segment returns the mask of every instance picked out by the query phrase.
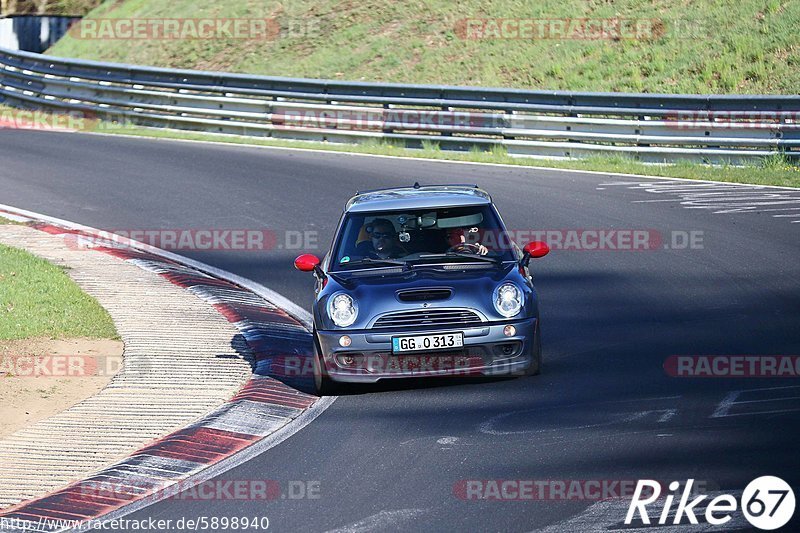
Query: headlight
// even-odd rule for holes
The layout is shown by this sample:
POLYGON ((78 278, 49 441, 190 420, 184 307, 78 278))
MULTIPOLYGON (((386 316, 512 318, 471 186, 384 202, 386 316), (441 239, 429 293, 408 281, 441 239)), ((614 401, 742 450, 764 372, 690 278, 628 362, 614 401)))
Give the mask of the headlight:
POLYGON ((503 283, 495 289, 493 296, 493 303, 498 313, 507 318, 513 317, 519 313, 522 307, 522 293, 518 287, 512 283, 503 283))
POLYGON ((357 314, 357 307, 353 299, 347 294, 342 292, 334 294, 329 300, 327 307, 328 315, 337 327, 347 327, 355 322, 357 314))

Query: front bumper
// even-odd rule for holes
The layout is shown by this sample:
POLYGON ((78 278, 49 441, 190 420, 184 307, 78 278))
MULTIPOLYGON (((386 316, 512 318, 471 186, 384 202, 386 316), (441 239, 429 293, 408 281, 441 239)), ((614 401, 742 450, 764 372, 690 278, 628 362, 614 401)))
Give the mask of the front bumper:
POLYGON ((317 331, 317 338, 327 374, 333 381, 355 383, 373 383, 382 379, 447 376, 496 376, 521 375, 531 365, 535 346, 536 318, 525 319, 483 324, 479 326, 460 329, 451 328, 388 330, 317 331), (464 348, 453 351, 434 351, 422 353, 392 354, 392 337, 398 336, 434 334, 459 331, 464 332, 464 348), (339 340, 342 335, 350 336, 352 343, 347 347, 340 346, 339 340), (512 325, 517 329, 514 336, 506 336, 503 331, 506 325, 512 325))

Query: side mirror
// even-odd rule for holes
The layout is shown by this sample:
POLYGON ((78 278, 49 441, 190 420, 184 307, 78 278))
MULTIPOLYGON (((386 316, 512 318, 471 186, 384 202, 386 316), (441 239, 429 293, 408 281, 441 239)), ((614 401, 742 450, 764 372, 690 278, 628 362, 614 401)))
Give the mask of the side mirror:
POLYGON ((532 241, 523 248, 524 255, 520 261, 520 267, 526 267, 531 257, 532 258, 541 258, 548 254, 550 250, 548 245, 544 242, 540 241, 532 241))
POLYGON ((294 264, 295 268, 301 271, 306 272, 310 272, 315 271, 319 268, 320 260, 319 258, 312 254, 302 254, 295 259, 294 264))
POLYGON ((539 258, 543 257, 548 254, 550 250, 548 245, 544 242, 540 241, 534 241, 529 243, 524 247, 523 251, 531 257, 535 258, 539 258))

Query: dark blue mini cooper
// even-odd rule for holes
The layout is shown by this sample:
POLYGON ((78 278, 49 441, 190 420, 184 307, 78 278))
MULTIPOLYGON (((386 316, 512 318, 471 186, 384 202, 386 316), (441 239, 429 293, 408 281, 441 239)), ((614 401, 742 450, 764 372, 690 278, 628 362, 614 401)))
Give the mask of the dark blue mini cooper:
POLYGON ((315 355, 313 363, 315 385, 320 394, 329 391, 333 382, 373 382, 389 378, 428 376, 489 376, 540 373, 541 353, 538 301, 528 266, 530 258, 542 257, 550 251, 544 242, 531 242, 521 249, 511 239, 487 192, 473 185, 415 186, 358 193, 348 201, 329 253, 321 260, 307 253, 294 260, 297 270, 313 272, 317 279, 313 312, 315 355))

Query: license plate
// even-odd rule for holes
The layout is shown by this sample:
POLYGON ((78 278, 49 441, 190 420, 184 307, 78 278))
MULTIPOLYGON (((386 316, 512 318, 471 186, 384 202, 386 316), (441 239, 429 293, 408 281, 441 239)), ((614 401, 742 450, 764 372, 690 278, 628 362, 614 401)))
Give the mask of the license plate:
POLYGON ((392 347, 393 353, 415 352, 437 350, 450 350, 463 347, 463 333, 460 332, 456 333, 452 333, 428 335, 397 337, 392 337, 392 347))

